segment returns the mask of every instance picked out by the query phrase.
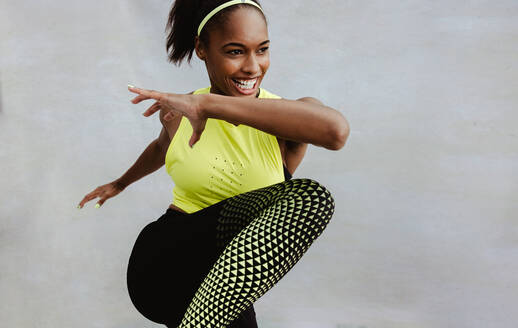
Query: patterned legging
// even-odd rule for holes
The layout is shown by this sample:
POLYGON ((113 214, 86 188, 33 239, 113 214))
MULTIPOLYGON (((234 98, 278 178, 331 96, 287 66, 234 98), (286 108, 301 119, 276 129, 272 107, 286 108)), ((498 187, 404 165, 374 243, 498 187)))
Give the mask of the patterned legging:
POLYGON ((169 209, 156 221, 150 223, 139 234, 129 259, 127 280, 130 297, 136 308, 148 319, 175 328, 197 328, 228 327, 260 297, 270 289, 295 265, 317 237, 322 233, 333 215, 335 203, 330 191, 315 180, 303 178, 289 180, 247 192, 228 198, 194 213, 186 214, 169 209))

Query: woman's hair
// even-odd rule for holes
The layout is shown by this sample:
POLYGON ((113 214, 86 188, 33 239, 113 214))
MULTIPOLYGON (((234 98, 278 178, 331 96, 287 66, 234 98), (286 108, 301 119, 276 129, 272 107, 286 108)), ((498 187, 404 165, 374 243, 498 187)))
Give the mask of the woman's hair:
MULTIPOLYGON (((166 26, 166 31, 170 30, 167 37, 166 48, 168 55, 168 61, 173 63, 179 67, 182 61, 186 56, 189 65, 193 54, 195 46, 195 37, 197 33, 198 26, 207 14, 220 5, 229 0, 176 0, 171 8, 166 26)), ((244 4, 232 5, 222 10, 212 17, 209 20, 203 28, 199 37, 201 42, 205 45, 209 44, 209 31, 215 27, 226 22, 230 13, 239 8, 244 6, 257 9, 262 14, 266 23, 266 18, 261 10, 252 5, 244 4)), ((251 0, 259 5, 259 1, 251 0)))

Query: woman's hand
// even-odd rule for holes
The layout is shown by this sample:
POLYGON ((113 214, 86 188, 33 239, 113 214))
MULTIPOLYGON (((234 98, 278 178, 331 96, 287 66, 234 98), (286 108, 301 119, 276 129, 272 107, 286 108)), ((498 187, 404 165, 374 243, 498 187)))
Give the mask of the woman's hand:
POLYGON ((193 129, 193 133, 189 141, 189 146, 192 148, 195 143, 199 140, 203 131, 204 131, 207 119, 201 107, 199 95, 192 95, 165 93, 152 90, 147 90, 138 88, 128 85, 130 91, 138 94, 139 95, 130 101, 135 104, 148 99, 158 100, 142 114, 147 117, 160 110, 164 110, 168 112, 164 115, 164 119, 167 121, 178 115, 182 115, 188 118, 193 129))
POLYGON ((125 188, 116 181, 114 181, 107 184, 98 187, 93 191, 86 195, 80 203, 79 202, 78 208, 83 208, 84 204, 89 201, 97 197, 100 197, 100 199, 95 206, 97 208, 103 205, 104 202, 108 199, 115 196, 121 192, 125 188))

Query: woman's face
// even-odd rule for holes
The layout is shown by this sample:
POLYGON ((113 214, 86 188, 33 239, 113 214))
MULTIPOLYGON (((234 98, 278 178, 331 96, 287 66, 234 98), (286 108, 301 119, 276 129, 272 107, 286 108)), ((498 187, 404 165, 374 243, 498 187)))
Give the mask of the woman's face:
POLYGON ((229 96, 254 97, 258 94, 260 84, 269 66, 269 48, 268 32, 265 20, 255 8, 240 8, 230 13, 229 18, 224 25, 210 31, 208 48, 204 46, 196 39, 196 52, 199 58, 205 61, 206 66, 211 84, 211 93, 215 93, 229 96))

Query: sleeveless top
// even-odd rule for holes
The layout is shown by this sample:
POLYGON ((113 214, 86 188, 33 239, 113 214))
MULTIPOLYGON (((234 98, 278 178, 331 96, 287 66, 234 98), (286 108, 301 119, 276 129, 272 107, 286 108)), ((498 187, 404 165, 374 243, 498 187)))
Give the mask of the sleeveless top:
MULTIPOLYGON (((247 125, 241 124, 237 126, 224 120, 209 118, 199 140, 194 144, 193 148, 189 147, 188 142, 192 134, 192 127, 187 117, 182 117, 177 130, 167 150, 165 160, 165 166, 174 183, 172 203, 188 213, 192 213, 214 204, 220 201, 238 194, 271 185, 292 178, 283 163, 279 145, 275 136, 247 125)), ((280 99, 280 97, 260 87, 259 98, 269 98, 280 99)), ((203 94, 210 93, 210 87, 195 90, 194 94, 203 94)))

